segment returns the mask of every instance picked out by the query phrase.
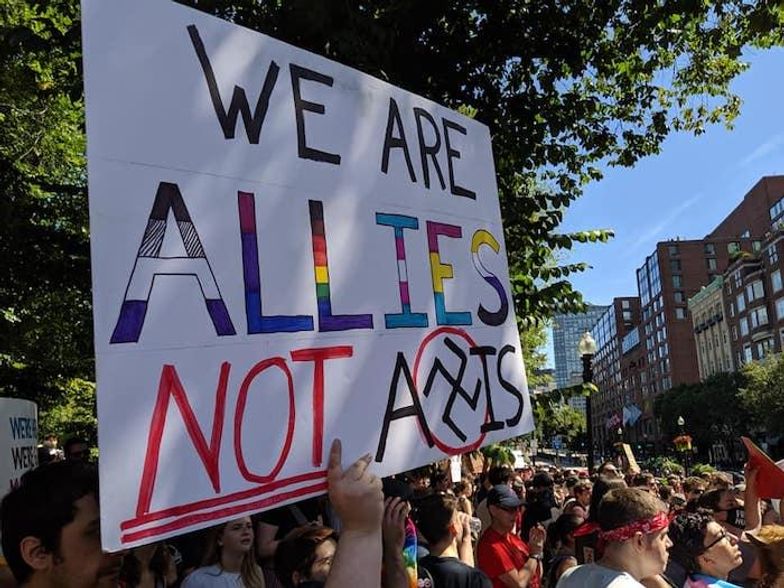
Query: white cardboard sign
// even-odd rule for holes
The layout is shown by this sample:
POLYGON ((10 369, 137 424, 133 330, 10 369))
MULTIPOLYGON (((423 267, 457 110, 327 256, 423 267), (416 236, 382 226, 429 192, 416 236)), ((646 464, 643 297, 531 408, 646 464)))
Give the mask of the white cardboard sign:
POLYGON ((0 446, 4 453, 0 459, 0 497, 17 486, 23 474, 38 465, 37 447, 38 439, 37 406, 34 402, 22 399, 0 398, 0 446))
POLYGON ((477 122, 352 69, 246 29, 164 0, 83 0, 83 21, 100 453, 102 535, 105 548, 113 550, 156 540, 325 492, 326 459, 331 439, 342 438, 346 461, 370 451, 375 474, 388 475, 532 430, 532 420, 513 307, 488 128, 477 122))

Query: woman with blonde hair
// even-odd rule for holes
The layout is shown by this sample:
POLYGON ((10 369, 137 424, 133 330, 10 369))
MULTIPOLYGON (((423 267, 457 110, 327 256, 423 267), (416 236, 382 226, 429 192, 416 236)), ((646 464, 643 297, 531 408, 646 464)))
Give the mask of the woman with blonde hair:
POLYGON ((758 547, 759 559, 761 567, 761 575, 757 588, 784 588, 784 526, 778 525, 764 525, 756 535, 749 534, 747 535, 754 545, 758 547))
POLYGON ((242 517, 212 528, 207 536, 206 550, 201 567, 192 572, 182 583, 182 588, 266 588, 261 569, 256 563, 255 558, 253 526, 250 517, 242 517))

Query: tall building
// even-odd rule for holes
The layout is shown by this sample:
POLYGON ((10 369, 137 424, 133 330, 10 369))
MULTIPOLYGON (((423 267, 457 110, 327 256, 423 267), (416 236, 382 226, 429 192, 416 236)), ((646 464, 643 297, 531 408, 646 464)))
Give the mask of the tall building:
POLYGON ((734 366, 732 349, 730 343, 730 333, 728 322, 725 318, 724 289, 724 280, 723 276, 718 276, 708 285, 704 287, 688 300, 688 306, 691 317, 695 338, 699 375, 702 380, 719 373, 732 371, 734 366))
MULTIPOLYGON (((643 415, 643 408, 639 392, 641 371, 638 367, 642 353, 638 326, 640 322, 640 299, 635 296, 614 298, 612 303, 597 321, 591 332, 597 344, 597 351, 593 360, 594 382, 599 390, 592 396, 592 423, 595 448, 601 451, 606 450, 618 439, 616 432, 620 428, 626 428, 628 433, 635 431, 643 415)), ((624 440, 631 440, 629 433, 624 440)))
POLYGON ((773 227, 781 222, 784 217, 784 176, 765 176, 758 181, 745 196, 735 209, 722 220, 706 238, 761 238, 771 231, 773 227))
POLYGON ((578 345, 581 337, 586 331, 590 331, 596 321, 608 307, 596 305, 588 305, 585 313, 580 314, 556 315, 553 321, 553 337, 555 372, 555 381, 557 389, 569 387, 582 372, 582 365, 578 350, 578 345))

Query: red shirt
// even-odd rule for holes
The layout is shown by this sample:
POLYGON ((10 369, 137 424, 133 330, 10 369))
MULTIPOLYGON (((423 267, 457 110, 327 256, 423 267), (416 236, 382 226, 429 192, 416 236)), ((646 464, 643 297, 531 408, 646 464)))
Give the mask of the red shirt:
MULTIPOLYGON (((489 527, 483 534, 479 541, 477 549, 477 567, 491 579, 493 588, 504 588, 504 584, 497 578, 505 573, 523 568, 529 557, 529 550, 526 544, 517 535, 510 533, 503 535, 489 527)), ((541 588, 541 568, 537 565, 537 570, 529 583, 529 588, 541 588)))

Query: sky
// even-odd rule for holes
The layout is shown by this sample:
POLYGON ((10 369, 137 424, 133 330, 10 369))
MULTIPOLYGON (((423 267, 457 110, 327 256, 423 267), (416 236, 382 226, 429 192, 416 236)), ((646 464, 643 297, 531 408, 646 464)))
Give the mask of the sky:
MULTIPOLYGON (((577 245, 567 260, 572 263, 583 261, 591 265, 592 269, 570 278, 575 288, 582 292, 586 301, 596 304, 609 304, 613 297, 637 295, 635 271, 653 251, 657 242, 673 238, 692 239, 704 237, 735 207, 762 176, 784 174, 784 50, 748 50, 744 57, 752 66, 732 83, 731 89, 743 100, 740 114, 730 131, 723 125, 711 126, 699 137, 683 133, 672 134, 663 144, 659 154, 641 160, 632 168, 607 168, 603 179, 588 186, 584 195, 570 206, 561 227, 562 232, 602 228, 614 229, 615 238, 606 244, 577 245)), ((551 342, 548 346, 549 364, 553 366, 551 342)))

